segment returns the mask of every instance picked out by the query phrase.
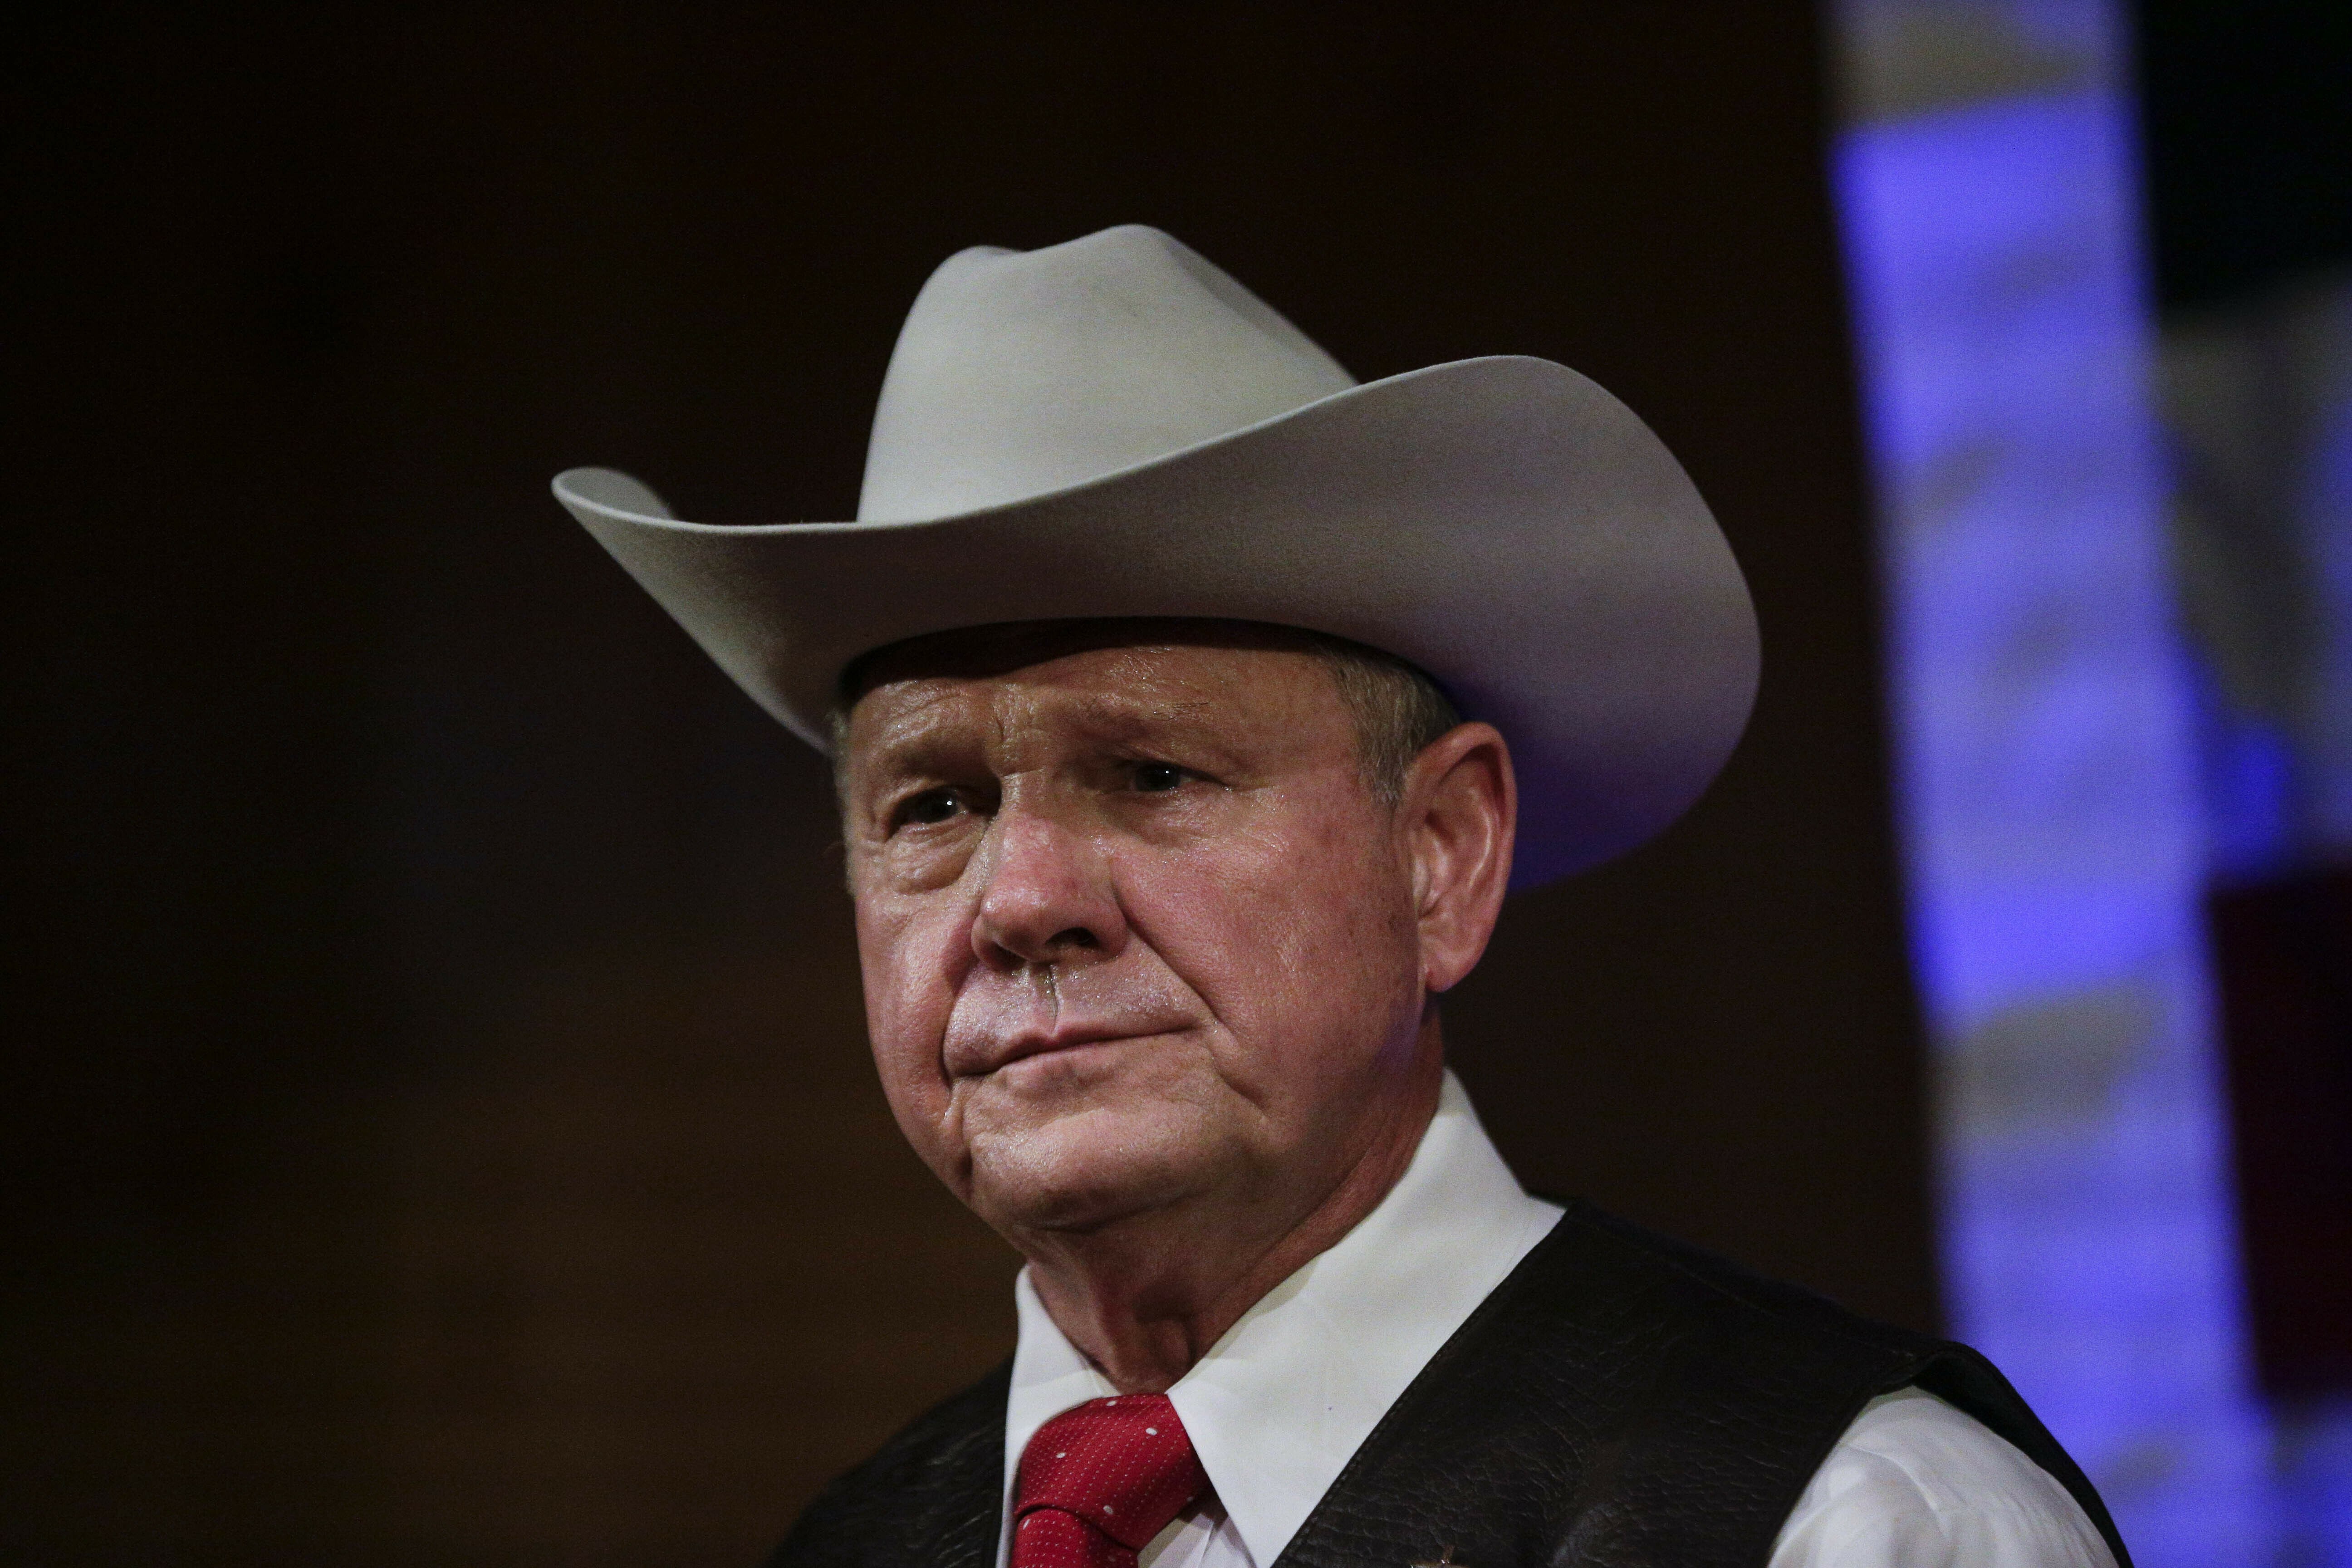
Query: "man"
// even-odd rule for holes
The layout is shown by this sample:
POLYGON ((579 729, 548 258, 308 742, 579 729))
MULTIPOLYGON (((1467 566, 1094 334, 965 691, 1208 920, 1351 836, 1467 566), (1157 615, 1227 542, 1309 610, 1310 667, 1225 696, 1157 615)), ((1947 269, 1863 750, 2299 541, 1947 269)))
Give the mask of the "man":
POLYGON ((1995 1372, 1968 1351, 1863 1321, 1579 1206, 1564 1210, 1520 1191, 1445 1068, 1437 999, 1477 963, 1507 890, 1582 868, 1654 834, 1704 789, 1742 729, 1756 683, 1755 623, 1736 564, 1687 478, 1630 411, 1557 364, 1475 359, 1362 386, 1242 286, 1163 234, 1129 226, 1036 252, 967 251, 941 266, 915 304, 885 380, 857 522, 737 529, 677 523, 641 484, 602 469, 560 476, 557 495, 756 699, 835 759, 873 1047, 899 1127, 944 1183, 1024 1255, 1013 1362, 923 1418, 816 1501, 777 1563, 1232 1568, 1349 1563, 2102 1564, 2125 1559, 2096 1494, 1995 1372))

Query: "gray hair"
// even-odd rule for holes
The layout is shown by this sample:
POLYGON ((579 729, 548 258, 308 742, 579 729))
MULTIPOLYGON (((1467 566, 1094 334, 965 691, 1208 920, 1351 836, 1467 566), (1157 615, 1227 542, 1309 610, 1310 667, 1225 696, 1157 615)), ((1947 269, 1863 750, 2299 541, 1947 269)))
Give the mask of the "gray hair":
POLYGON ((1400 803, 1408 770, 1422 752, 1463 721, 1456 705, 1433 678, 1406 660, 1370 647, 1324 634, 1307 633, 1309 647, 1329 670, 1353 722, 1360 763, 1372 794, 1391 810, 1400 803))

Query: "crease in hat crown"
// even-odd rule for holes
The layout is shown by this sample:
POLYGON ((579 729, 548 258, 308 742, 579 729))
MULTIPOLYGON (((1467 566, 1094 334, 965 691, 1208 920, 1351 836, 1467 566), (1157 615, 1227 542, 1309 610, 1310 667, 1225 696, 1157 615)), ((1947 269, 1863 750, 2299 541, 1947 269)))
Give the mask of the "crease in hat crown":
POLYGON ((947 259, 920 291, 899 334, 877 406, 856 521, 862 523, 924 521, 958 515, 1062 490, 1209 441, 1355 387, 1359 384, 1328 353, 1226 273, 1169 235, 1145 226, 1121 226, 1034 252, 974 247, 947 259))

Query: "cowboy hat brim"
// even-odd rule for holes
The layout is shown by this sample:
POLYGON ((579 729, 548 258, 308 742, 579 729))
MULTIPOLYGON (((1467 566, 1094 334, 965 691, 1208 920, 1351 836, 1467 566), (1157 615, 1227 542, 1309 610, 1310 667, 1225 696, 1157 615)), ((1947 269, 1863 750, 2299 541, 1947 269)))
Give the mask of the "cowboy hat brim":
POLYGON ((1444 363, 1342 391, 1247 427, 1084 483, 1004 505, 923 521, 726 526, 677 521, 646 486, 612 469, 572 468, 554 479, 555 496, 742 688, 792 731, 824 751, 844 668, 862 653, 921 634, 1010 622, 1125 616, 1231 618, 1309 628, 1386 649, 1431 673, 1467 715, 1495 722, 1512 745, 1522 798, 1513 887, 1533 886, 1594 864, 1653 837, 1696 799, 1730 753, 1752 708, 1760 658, 1754 612, 1740 572, 1700 495, 1661 441, 1626 407, 1590 380, 1547 360, 1504 355, 1444 363))

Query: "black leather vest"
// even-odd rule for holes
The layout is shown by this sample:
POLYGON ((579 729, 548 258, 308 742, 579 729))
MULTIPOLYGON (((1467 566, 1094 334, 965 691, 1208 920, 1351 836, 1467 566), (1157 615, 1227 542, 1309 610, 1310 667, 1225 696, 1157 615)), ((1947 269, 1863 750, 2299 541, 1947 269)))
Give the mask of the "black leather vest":
MULTIPOLYGON (((1581 1564, 1595 1568, 1759 1568, 1804 1487, 1865 1401, 1916 1384, 1978 1418, 2065 1485, 2105 1538, 2121 1568, 2130 1563, 2105 1509, 2087 1479, 1988 1360, 1965 1347, 1858 1318, 1808 1292, 1759 1279, 1709 1256, 1577 1205, 1429 1363, 1353 1457, 1273 1568, 1401 1568, 1444 1560, 1475 1568, 1581 1564)), ((994 1568, 1009 1363, 923 1416, 817 1498, 771 1561, 771 1568, 994 1568)))

